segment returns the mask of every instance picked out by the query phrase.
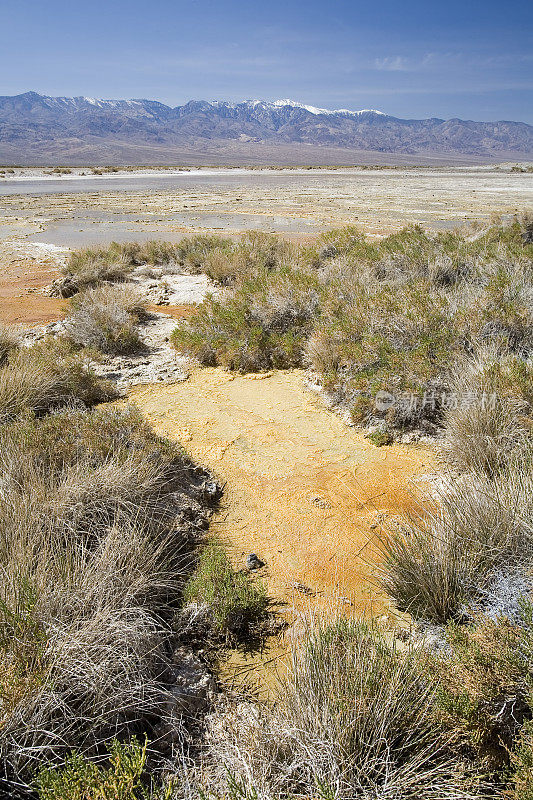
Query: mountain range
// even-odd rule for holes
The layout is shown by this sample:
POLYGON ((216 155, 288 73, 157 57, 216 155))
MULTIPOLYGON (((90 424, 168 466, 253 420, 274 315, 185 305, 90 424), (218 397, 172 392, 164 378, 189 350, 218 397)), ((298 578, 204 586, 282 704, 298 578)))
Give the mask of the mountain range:
POLYGON ((171 107, 153 100, 102 100, 85 97, 52 97, 29 92, 20 95, 0 97, 0 163, 41 164, 95 164, 294 163, 298 164, 411 163, 473 163, 481 161, 530 159, 533 155, 533 126, 515 121, 480 122, 457 119, 400 119, 375 110, 322 109, 288 100, 269 102, 257 100, 236 103, 193 100, 181 106, 171 107))

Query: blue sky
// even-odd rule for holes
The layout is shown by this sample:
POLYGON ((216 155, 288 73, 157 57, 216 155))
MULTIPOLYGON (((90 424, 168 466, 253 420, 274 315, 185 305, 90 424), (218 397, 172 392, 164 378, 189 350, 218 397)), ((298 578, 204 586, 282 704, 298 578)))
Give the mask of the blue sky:
POLYGON ((331 108, 374 108, 401 117, 458 117, 480 120, 511 119, 533 122, 533 3, 523 0, 472 2, 468 0, 378 0, 341 0, 319 1, 269 0, 258 3, 235 0, 93 0, 89 3, 78 0, 4 0, 0 5, 0 94, 14 94, 29 90, 52 95, 83 95, 107 98, 151 98, 176 106, 190 99, 294 99, 308 104, 331 108))

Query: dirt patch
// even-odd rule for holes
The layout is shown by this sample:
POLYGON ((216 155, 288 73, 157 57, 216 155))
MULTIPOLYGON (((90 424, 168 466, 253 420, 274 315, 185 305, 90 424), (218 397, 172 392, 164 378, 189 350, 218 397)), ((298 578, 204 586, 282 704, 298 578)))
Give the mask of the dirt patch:
POLYGON ((402 514, 413 502, 414 487, 410 481, 433 469, 433 455, 427 447, 398 445, 376 448, 357 429, 349 428, 323 405, 321 399, 305 388, 305 374, 298 370, 251 376, 233 376, 220 369, 200 369, 193 371, 188 381, 178 385, 136 388, 128 394, 158 432, 181 442, 195 460, 212 469, 226 485, 223 507, 213 523, 212 531, 227 543, 235 563, 242 567, 247 554, 254 551, 268 564, 263 572, 273 594, 298 607, 328 605, 339 594, 348 609, 360 612, 373 606, 375 611, 388 604, 372 583, 370 562, 377 556, 375 544, 380 522, 402 514))
POLYGON ((30 325, 45 324, 61 318, 65 315, 67 305, 63 300, 44 296, 40 291, 58 277, 61 264, 64 257, 62 250, 17 242, 0 242, 0 320, 7 323, 26 323, 30 325))

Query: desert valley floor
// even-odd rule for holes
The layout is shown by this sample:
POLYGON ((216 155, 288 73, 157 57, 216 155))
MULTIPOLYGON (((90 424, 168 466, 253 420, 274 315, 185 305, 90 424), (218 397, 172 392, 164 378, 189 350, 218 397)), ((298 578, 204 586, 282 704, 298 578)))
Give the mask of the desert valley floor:
MULTIPOLYGON (((220 370, 192 369, 189 380, 173 385, 141 386, 130 391, 130 396, 158 431, 181 442, 196 459, 213 470, 226 485, 225 503, 214 528, 231 547, 237 564, 248 551, 258 552, 268 563, 268 582, 275 595, 295 603, 324 602, 338 593, 358 611, 375 596, 368 568, 382 516, 399 514, 411 503, 415 485, 434 470, 433 453, 424 445, 399 444, 379 450, 327 409, 321 399, 306 386, 303 371, 276 372, 260 376, 232 376, 220 370)), ((305 241, 330 228, 353 223, 372 236, 380 237, 415 222, 435 230, 458 226, 474 220, 487 220, 494 214, 509 217, 533 205, 533 175, 499 168, 281 170, 209 169, 174 172, 149 171, 98 176, 73 174, 58 178, 38 170, 18 170, 0 181, 0 318, 10 323, 39 327, 64 315, 67 302, 45 296, 41 290, 56 277, 69 248, 120 241, 156 239, 177 240, 196 231, 235 235, 249 228, 275 232, 305 241)), ((163 313, 178 317, 187 313, 187 304, 162 308, 163 313)))

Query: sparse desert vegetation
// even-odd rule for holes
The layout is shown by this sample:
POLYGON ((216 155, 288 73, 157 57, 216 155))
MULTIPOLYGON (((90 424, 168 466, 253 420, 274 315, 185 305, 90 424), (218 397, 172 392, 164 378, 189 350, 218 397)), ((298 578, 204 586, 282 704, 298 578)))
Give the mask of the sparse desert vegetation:
POLYGON ((0 370, 0 422, 8 421, 24 413, 43 414, 66 405, 78 403, 90 407, 98 403, 114 398, 116 394, 111 385, 98 381, 89 368, 83 355, 77 353, 66 342, 50 339, 36 345, 32 349, 22 348, 12 351, 6 363, 0 370))
POLYGON ((207 258, 207 270, 214 258, 227 266, 211 276, 227 287, 223 295, 208 299, 191 318, 177 328, 173 340, 176 348, 206 363, 244 372, 291 366, 310 366, 330 400, 360 424, 378 423, 395 431, 418 427, 434 433, 448 407, 455 402, 453 366, 462 359, 475 359, 480 348, 493 347, 493 368, 503 353, 507 363, 500 376, 473 377, 474 366, 467 366, 473 382, 471 387, 460 386, 462 392, 483 392, 499 383, 509 397, 523 400, 522 417, 531 414, 530 400, 532 333, 532 250, 526 235, 527 218, 508 225, 431 235, 416 226, 373 243, 354 227, 324 234, 316 248, 285 244, 274 247, 270 238, 259 239, 251 251, 244 243, 246 268, 242 268, 242 241, 221 252, 216 247, 207 258), (375 400, 379 392, 387 393, 385 409, 375 400))
POLYGON ((530 800, 533 777, 533 436, 533 260, 529 215, 507 223, 434 234, 414 225, 375 242, 353 227, 330 231, 314 245, 300 245, 255 232, 233 240, 197 235, 178 242, 129 243, 72 253, 62 281, 71 307, 60 334, 29 345, 8 329, 0 331, 0 656, 0 749, 2 786, 14 796, 44 800, 373 800, 530 800), (386 621, 356 619, 337 608, 327 617, 301 615, 286 637, 287 661, 267 699, 225 686, 218 668, 230 648, 257 655, 280 626, 279 609, 255 567, 236 569, 221 543, 206 531, 222 490, 178 445, 156 435, 138 412, 124 406, 95 407, 117 395, 88 368, 91 349, 105 358, 138 352, 147 307, 130 277, 155 268, 168 273, 207 274, 217 288, 173 332, 173 347, 205 364, 243 373, 303 367, 332 406, 348 423, 366 426, 371 443, 385 448, 406 433, 432 434, 440 471, 400 519, 374 525, 378 556, 375 575, 395 611, 386 621))

